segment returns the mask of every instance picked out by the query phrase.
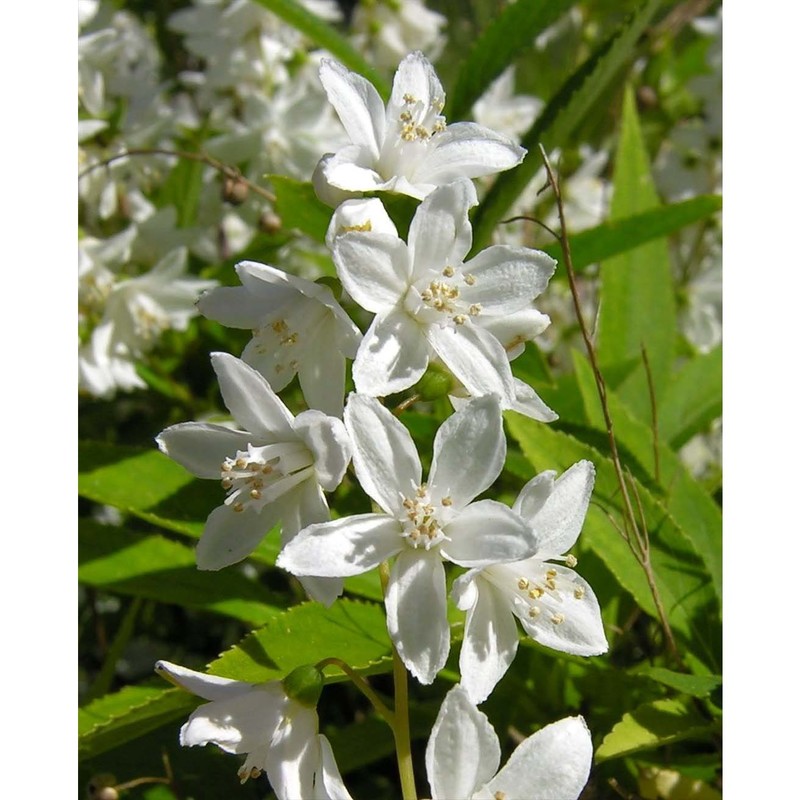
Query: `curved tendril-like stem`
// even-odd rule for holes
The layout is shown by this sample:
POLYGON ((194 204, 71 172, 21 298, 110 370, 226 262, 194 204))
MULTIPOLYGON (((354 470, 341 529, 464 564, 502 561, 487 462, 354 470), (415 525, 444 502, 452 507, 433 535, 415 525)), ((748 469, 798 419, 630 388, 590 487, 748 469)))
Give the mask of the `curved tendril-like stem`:
POLYGON ((354 684, 369 700, 377 712, 387 723, 390 727, 394 728, 395 724, 395 715, 383 702, 367 681, 361 676, 348 664, 339 658, 334 657, 330 657, 321 661, 315 665, 317 669, 322 670, 326 666, 335 666, 345 673, 354 684))
POLYGON ((276 200, 275 195, 244 177, 238 169, 222 162, 205 153, 174 150, 163 148, 142 148, 128 150, 123 153, 118 153, 90 166, 77 175, 79 180, 96 169, 108 166, 114 162, 132 156, 162 155, 175 157, 207 164, 221 173, 226 177, 243 184, 250 190, 272 203, 276 200))
POLYGON ((618 529, 645 573, 670 653, 678 664, 683 664, 656 582, 650 558, 649 537, 643 518, 641 527, 638 523, 620 458, 607 399, 605 382, 599 367, 595 348, 583 315, 578 293, 571 253, 560 187, 543 146, 539 144, 539 148, 542 156, 549 184, 553 191, 559 216, 560 234, 556 236, 561 246, 569 284, 578 323, 587 352, 600 400, 610 446, 611 458, 622 496, 624 512, 623 517, 624 530, 618 529))
MULTIPOLYGON (((411 751, 408 697, 408 676, 404 665, 394 645, 392 645, 394 688, 395 686, 395 723, 392 728, 394 736, 399 773, 403 800, 417 800, 416 788, 411 751)), ((389 566, 387 562, 381 562, 379 571, 384 597, 386 595, 389 579, 389 566)))

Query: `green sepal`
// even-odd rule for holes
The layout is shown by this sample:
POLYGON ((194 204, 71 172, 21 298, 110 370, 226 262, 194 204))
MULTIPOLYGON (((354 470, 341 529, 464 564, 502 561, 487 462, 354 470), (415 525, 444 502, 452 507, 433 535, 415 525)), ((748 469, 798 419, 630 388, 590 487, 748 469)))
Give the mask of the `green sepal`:
POLYGON ((282 684, 287 696, 305 706, 311 708, 315 708, 321 695, 324 684, 324 679, 322 673, 315 665, 304 665, 296 668, 283 679, 282 684))

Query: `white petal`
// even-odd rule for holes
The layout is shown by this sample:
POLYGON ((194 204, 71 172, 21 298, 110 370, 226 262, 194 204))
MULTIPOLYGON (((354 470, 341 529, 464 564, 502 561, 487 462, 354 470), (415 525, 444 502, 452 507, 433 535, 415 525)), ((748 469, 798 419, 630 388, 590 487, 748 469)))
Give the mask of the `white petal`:
POLYGON ((418 50, 407 55, 400 63, 394 77, 392 91, 386 112, 387 117, 396 118, 406 106, 404 99, 407 95, 411 96, 428 110, 436 100, 444 102, 445 94, 441 84, 430 61, 418 50))
POLYGON ((301 361, 298 371, 299 382, 305 399, 309 407, 333 416, 341 417, 343 409, 345 384, 346 359, 336 347, 328 349, 326 345, 336 344, 331 331, 333 321, 323 324, 318 349, 315 358, 306 357, 301 361), (326 336, 325 331, 330 331, 326 336))
POLYGON ((475 319, 475 323, 484 328, 497 338, 506 351, 510 360, 514 359, 524 352, 526 342, 530 341, 543 332, 550 324, 550 318, 531 306, 507 315, 497 316, 483 313, 475 319))
POLYGON ((324 523, 311 525, 303 530, 283 548, 275 564, 295 575, 322 577, 346 577, 363 573, 375 567, 398 552, 403 545, 401 525, 392 517, 381 514, 364 514, 339 519, 324 523))
POLYGON ((321 760, 321 766, 316 776, 316 780, 314 800, 352 800, 351 796, 345 787, 329 741, 323 734, 317 737, 320 750, 321 760))
POLYGON ((510 408, 514 401, 515 393, 514 381, 506 353, 498 341, 488 332, 468 323, 454 328, 431 325, 426 327, 425 332, 429 342, 441 359, 474 398, 489 394, 497 394, 502 408, 510 408))
POLYGON ((439 272, 447 265, 458 265, 464 260, 472 245, 472 231, 468 215, 469 210, 477 204, 477 196, 472 181, 460 180, 446 186, 440 187, 430 193, 416 211, 409 230, 408 245, 412 258, 414 276, 421 277, 428 270, 439 272))
MULTIPOLYGON (((327 174, 331 167, 332 163, 336 163, 336 154, 327 153, 319 161, 312 175, 312 184, 317 198, 323 203, 331 208, 335 208, 342 203, 357 196, 357 193, 340 189, 329 182, 327 174)), ((362 150, 356 146, 355 151, 362 150)))
POLYGON ((431 684, 446 662, 450 645, 450 634, 447 616, 445 574, 441 559, 438 552, 404 548, 400 553, 392 569, 385 599, 388 630, 400 656, 408 670, 423 684, 431 684))
MULTIPOLYGON (((587 656, 597 655, 607 652, 608 644, 604 631, 599 603, 589 584, 571 569, 555 564, 539 562, 539 577, 544 566, 557 572, 556 581, 561 599, 553 599, 547 592, 535 602, 542 609, 540 614, 533 619, 527 614, 527 608, 518 603, 514 609, 526 633, 542 645, 574 655, 587 656), (577 590, 581 598, 574 595, 577 590), (554 618, 561 620, 555 624, 554 618)), ((529 575, 524 561, 514 565, 522 576, 529 575)))
POLYGON ((409 259, 407 245, 399 238, 383 233, 350 232, 336 238, 332 251, 338 274, 345 289, 355 302, 367 310, 375 313, 387 310, 397 304, 407 291, 409 276, 409 259))
POLYGON ((462 686, 456 685, 446 695, 436 719, 426 750, 426 767, 433 800, 470 800, 475 790, 494 775, 500 762, 500 747, 498 739, 487 717, 475 707, 462 686))
POLYGON ((499 792, 508 800, 577 800, 588 779, 593 754, 590 734, 582 717, 569 717, 547 726, 523 741, 512 754, 505 766, 485 787, 494 795, 499 792))
MULTIPOLYGON (((327 522, 330 518, 330 512, 322 490, 315 481, 305 481, 292 494, 292 502, 285 502, 281 531, 281 541, 282 547, 290 541, 304 528, 316 523, 327 522)), ((343 581, 339 578, 305 576, 297 578, 310 598, 329 607, 343 591, 343 581)))
MULTIPOLYGON (((552 493, 557 475, 556 470, 548 470, 538 474, 523 487, 513 505, 513 509, 526 521, 532 525, 536 516, 552 493)), ((555 554, 560 556, 564 551, 555 554)))
POLYGON ((577 463, 564 472, 555 482, 549 495, 541 506, 536 502, 531 508, 536 485, 534 479, 523 487, 514 506, 515 510, 533 526, 538 546, 536 551, 540 554, 559 555, 566 553, 575 543, 584 523, 595 480, 595 469, 592 463, 584 460, 577 463))
POLYGON ((507 315, 524 309, 544 290, 555 269, 556 262, 544 253, 526 248, 496 245, 484 250, 464 265, 464 271, 473 275, 475 279, 474 285, 462 287, 461 294, 466 304, 481 304, 484 313, 496 315, 507 315))
POLYGON ((265 307, 265 298, 253 295, 249 290, 241 286, 235 287, 218 287, 203 294, 197 302, 197 307, 202 315, 227 327, 246 329, 252 329, 257 327, 261 319, 270 312, 269 307, 265 307))
POLYGON ((483 500, 467 506, 445 526, 445 533, 452 539, 442 544, 442 556, 464 567, 477 567, 517 560, 528 556, 535 551, 535 540, 529 527, 519 516, 506 506, 494 500, 483 500))
POLYGON ((194 711, 181 729, 180 741, 183 746, 205 745, 210 742, 231 753, 245 753, 269 743, 273 733, 280 723, 286 702, 286 698, 278 682, 274 682, 234 696, 202 705, 194 711))
POLYGON ((393 189, 397 179, 385 180, 374 168, 375 163, 371 151, 367 146, 350 145, 342 148, 321 163, 320 173, 315 190, 324 203, 332 205, 330 200, 336 196, 336 191, 340 190, 342 195, 353 198, 354 193, 372 191, 389 191, 393 189))
POLYGON ((266 762, 267 776, 278 800, 303 800, 313 797, 314 775, 319 765, 319 752, 316 739, 318 731, 318 719, 316 711, 305 707, 291 700, 287 703, 286 716, 271 740, 266 762))
POLYGON ((353 442, 353 461, 357 476, 363 489, 379 506, 399 519, 404 519, 403 498, 412 494, 421 483, 422 468, 414 443, 409 432, 398 419, 374 398, 351 393, 344 414, 344 420, 353 442))
POLYGON ((246 450, 247 446, 254 438, 250 433, 232 430, 223 426, 207 423, 190 422, 174 425, 164 430, 155 438, 161 451, 198 477, 221 480, 221 465, 225 458, 234 456, 238 450, 246 450))
POLYGON ((337 418, 316 410, 310 409, 298 415, 295 420, 294 427, 295 432, 311 451, 314 457, 314 466, 317 482, 327 491, 333 491, 340 484, 352 454, 352 443, 343 422, 337 418))
POLYGON ((341 64, 329 59, 322 59, 320 69, 320 78, 329 100, 333 106, 351 140, 355 144, 368 148, 374 159, 378 158, 384 137, 385 121, 385 108, 379 94, 372 84, 361 76, 348 70, 341 64))
POLYGON ((439 185, 449 183, 461 177, 474 178, 509 169, 520 163, 527 150, 516 145, 509 138, 474 123, 460 122, 448 126, 444 132, 436 134, 431 143, 431 147, 423 160, 418 166, 414 176, 417 181, 432 183, 439 185))
POLYGON ((397 307, 376 317, 364 336, 353 365, 353 379, 358 392, 365 395, 380 397, 399 392, 412 386, 422 377, 429 362, 430 347, 425 337, 425 330, 401 308, 397 307))
POLYGON ((428 483, 432 497, 436 500, 449 496, 455 509, 462 508, 494 482, 502 470, 506 455, 506 443, 503 427, 501 410, 496 397, 489 395, 473 400, 446 420, 438 430, 434 440, 433 457, 428 483))
POLYGON ((218 570, 240 561, 250 555, 264 537, 278 522, 281 516, 282 506, 279 501, 265 505, 259 514, 246 507, 242 512, 235 512, 231 505, 223 504, 212 511, 206 522, 204 530, 196 549, 197 567, 202 570, 218 570))
POLYGON ((292 430, 293 416, 271 388, 264 377, 246 363, 228 354, 216 352, 211 354, 212 365, 217 374, 223 399, 235 420, 245 429, 269 442, 280 441, 295 441, 296 437, 292 430))
POLYGON ((155 671, 161 676, 191 693, 208 700, 217 700, 235 696, 251 689, 252 685, 248 683, 198 672, 164 660, 160 660, 155 665, 155 671))
POLYGON ((549 408, 534 390, 529 386, 515 377, 514 381, 515 395, 509 410, 515 411, 529 418, 542 422, 551 422, 557 420, 558 416, 553 410, 549 408))
POLYGON ((518 633, 514 616, 504 597, 495 591, 489 582, 476 576, 473 583, 476 590, 474 603, 468 610, 459 662, 461 682, 473 703, 480 704, 489 696, 508 669, 516 654, 518 643, 518 633))
POLYGON ((331 249, 336 238, 340 235, 356 229, 377 233, 383 233, 398 239, 398 232, 381 201, 375 197, 367 199, 355 199, 347 200, 337 207, 333 215, 326 234, 326 245, 331 249))

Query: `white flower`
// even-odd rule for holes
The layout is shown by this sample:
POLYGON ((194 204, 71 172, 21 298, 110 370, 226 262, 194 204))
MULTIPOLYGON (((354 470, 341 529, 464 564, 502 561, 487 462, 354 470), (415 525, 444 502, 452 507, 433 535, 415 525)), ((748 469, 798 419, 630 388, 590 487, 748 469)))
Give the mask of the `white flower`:
MULTIPOLYGON (((282 519, 282 539, 284 543, 309 524, 329 519, 329 511, 322 489, 332 491, 340 483, 351 455, 351 446, 343 422, 316 410, 308 410, 294 417, 273 391, 263 376, 239 359, 224 353, 213 353, 211 357, 225 404, 242 430, 234 430, 215 424, 195 422, 182 423, 166 429, 156 438, 160 449, 198 477, 221 480, 228 493, 225 503, 210 513, 197 548, 197 562, 200 569, 216 570, 237 562, 249 555, 269 530, 282 519)), ((303 585, 312 597, 329 605, 341 592, 341 581, 305 581, 303 585)))
MULTIPOLYGON (((352 369, 357 392, 381 397, 411 387, 424 373, 432 355, 436 355, 474 397, 497 394, 503 408, 514 408, 518 391, 504 346, 487 327, 487 320, 497 321, 532 308, 532 300, 545 289, 557 263, 543 252, 501 245, 489 247, 464 264, 472 243, 472 231, 467 214, 478 201, 471 181, 461 180, 433 191, 420 205, 410 225, 408 244, 402 241, 377 200, 372 201, 369 227, 355 228, 351 219, 343 226, 346 231, 333 240, 332 250, 339 277, 353 300, 376 315, 360 346, 352 369)), ((364 201, 347 201, 343 210, 355 202, 364 214, 364 201)), ((345 213, 339 209, 334 218, 345 213)))
POLYGON ((310 526, 284 547, 276 563, 296 575, 352 576, 363 573, 396 555, 386 593, 387 624, 391 636, 408 670, 423 683, 431 683, 445 663, 451 643, 446 611, 445 560, 466 567, 478 567, 505 561, 514 561, 533 552, 531 531, 508 507, 492 500, 470 501, 494 482, 502 469, 506 451, 501 412, 494 396, 475 399, 441 426, 435 437, 433 460, 428 481, 423 484, 420 460, 408 430, 373 397, 350 395, 345 411, 345 422, 353 440, 355 472, 364 490, 384 512, 359 515, 310 526))
POLYGON ((226 752, 248 755, 238 773, 243 783, 265 771, 278 800, 350 800, 350 796, 343 784, 330 744, 325 736, 318 733, 319 723, 316 709, 289 697, 280 681, 254 684, 203 674, 166 661, 159 661, 154 668, 161 676, 184 689, 212 702, 198 706, 180 730, 180 744, 188 747, 213 743, 226 752))
POLYGON ((203 295, 196 305, 202 314, 229 327, 251 329, 254 336, 242 352, 242 358, 265 376, 274 391, 281 391, 297 373, 308 405, 332 415, 341 416, 344 397, 345 359, 354 357, 362 335, 335 299, 329 287, 293 276, 267 265, 246 261, 237 264, 236 271, 242 283, 241 287, 218 287, 203 295))
POLYGON ((592 757, 592 745, 589 731, 582 717, 569 717, 547 726, 527 738, 518 746, 502 769, 498 772, 501 754, 499 740, 487 717, 474 706, 461 686, 456 685, 445 697, 433 728, 426 752, 426 767, 433 800, 577 800, 588 779, 592 757))
MULTIPOLYGON (((423 199, 436 187, 447 184, 461 177, 470 178, 491 174, 514 167, 522 160, 526 151, 505 137, 474 123, 462 122, 447 126, 441 112, 444 106, 445 94, 432 66, 422 53, 415 51, 402 60, 397 70, 389 103, 385 108, 377 91, 371 83, 334 61, 323 59, 320 71, 321 81, 352 143, 324 159, 322 168, 315 174, 316 186, 321 182, 346 191, 392 191, 423 199)), ((327 193, 319 192, 324 199, 327 193)))
POLYGON ((494 565, 472 570, 455 581, 452 594, 459 608, 468 612, 460 658, 462 684, 474 703, 483 702, 507 670, 516 653, 518 638, 514 615, 519 619, 525 632, 539 643, 570 654, 586 656, 604 653, 608 648, 597 600, 590 586, 569 567, 577 563, 573 555, 563 556, 575 543, 583 525, 594 482, 594 467, 589 461, 581 461, 571 467, 556 481, 554 470, 541 473, 524 486, 512 508, 528 525, 536 542, 535 555, 516 563, 494 565), (565 562, 568 566, 552 564, 552 560, 565 562))
POLYGON ((478 123, 509 136, 515 141, 529 129, 544 106, 544 101, 531 95, 519 95, 514 93, 515 69, 512 65, 493 81, 484 93, 473 105, 473 116, 478 123))
POLYGON ((426 7, 422 0, 379 0, 375 3, 357 3, 354 9, 351 23, 353 43, 362 51, 368 52, 370 63, 382 68, 392 68, 414 47, 425 51, 434 62, 445 45, 445 37, 441 31, 447 24, 446 17, 426 7))

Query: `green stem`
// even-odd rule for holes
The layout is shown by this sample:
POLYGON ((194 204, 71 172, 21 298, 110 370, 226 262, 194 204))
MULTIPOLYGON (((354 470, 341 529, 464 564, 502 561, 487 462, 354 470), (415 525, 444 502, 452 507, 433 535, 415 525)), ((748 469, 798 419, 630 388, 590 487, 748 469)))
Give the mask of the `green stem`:
MULTIPOLYGON (((408 695, 408 679, 406 669, 396 649, 392 644, 394 686, 395 690, 395 706, 393 731, 403 800, 417 800, 416 786, 414 776, 411 749, 408 695)), ((380 566, 379 570, 383 591, 385 597, 389 579, 389 565, 384 561, 380 566)))
POLYGON ((375 709, 394 730, 395 723, 395 715, 383 702, 367 681, 350 667, 347 663, 340 659, 335 657, 330 657, 321 661, 315 665, 317 669, 321 670, 330 665, 335 666, 345 673, 356 686, 370 701, 375 709))

